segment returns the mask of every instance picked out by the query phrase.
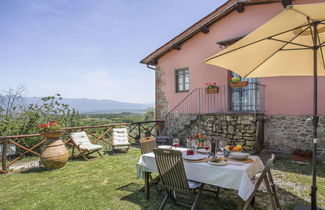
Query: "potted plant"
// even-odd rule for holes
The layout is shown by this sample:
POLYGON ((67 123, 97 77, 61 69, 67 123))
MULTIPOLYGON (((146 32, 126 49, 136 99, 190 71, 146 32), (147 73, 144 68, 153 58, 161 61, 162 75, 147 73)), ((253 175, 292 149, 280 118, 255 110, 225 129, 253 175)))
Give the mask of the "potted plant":
POLYGON ((209 94, 214 94, 219 92, 219 87, 215 84, 217 83, 205 83, 206 87, 207 85, 206 89, 206 93, 209 94))
POLYGON ((47 124, 43 124, 38 126, 41 137, 42 136, 46 138, 42 152, 41 157, 41 161, 46 168, 51 169, 56 169, 64 167, 69 157, 69 153, 60 137, 64 135, 65 131, 61 129, 61 124, 55 121, 51 121, 51 122, 47 124))
POLYGON ((239 77, 233 77, 229 75, 229 82, 231 87, 234 88, 244 87, 248 85, 248 81, 241 81, 239 77))
POLYGON ((294 150, 291 156, 291 159, 295 161, 302 162, 310 162, 312 159, 312 151, 308 149, 305 149, 305 150, 297 148, 297 149, 294 150))
POLYGON ((41 135, 47 138, 57 138, 62 136, 65 132, 66 131, 62 130, 60 123, 59 123, 56 121, 51 121, 51 122, 47 124, 43 124, 38 126, 40 134, 41 135))

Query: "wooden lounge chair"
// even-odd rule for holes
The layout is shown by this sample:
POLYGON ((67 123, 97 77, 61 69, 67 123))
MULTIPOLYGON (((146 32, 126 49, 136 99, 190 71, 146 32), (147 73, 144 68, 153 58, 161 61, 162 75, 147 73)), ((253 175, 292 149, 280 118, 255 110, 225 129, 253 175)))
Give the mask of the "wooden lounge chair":
POLYGON ((160 178, 162 181, 166 194, 161 205, 159 209, 163 209, 165 203, 168 197, 172 200, 175 204, 177 204, 189 207, 192 209, 195 209, 197 202, 203 186, 203 184, 196 182, 187 180, 182 157, 182 153, 179 151, 163 149, 152 149, 155 154, 155 158, 160 178), (192 204, 184 203, 185 202, 176 201, 175 193, 179 193, 183 195, 192 196, 194 195, 194 199, 192 199, 192 204))
POLYGON ((92 153, 96 152, 102 157, 101 152, 100 154, 99 150, 103 149, 103 146, 95 144, 92 144, 87 135, 84 131, 80 132, 72 133, 69 135, 72 145, 73 145, 72 153, 72 157, 75 158, 82 156, 85 160, 88 160, 87 156, 91 155, 92 153), (79 154, 78 155, 74 155, 74 151, 75 147, 79 152, 79 154))
POLYGON ((274 154, 272 154, 272 156, 268 161, 265 167, 257 181, 253 192, 243 205, 243 210, 244 210, 248 209, 249 205, 254 201, 255 195, 258 189, 262 182, 263 181, 264 181, 270 201, 272 209, 275 210, 279 210, 281 209, 278 198, 276 193, 276 189, 271 173, 271 168, 274 158, 274 154))
POLYGON ((129 150, 130 144, 128 140, 129 139, 128 130, 127 128, 113 128, 112 146, 113 152, 115 151, 113 150, 121 150, 127 152, 129 150))
POLYGON ((140 143, 141 150, 142 154, 153 152, 153 149, 157 148, 156 140, 155 137, 151 136, 152 137, 149 137, 142 139, 139 141, 140 143))

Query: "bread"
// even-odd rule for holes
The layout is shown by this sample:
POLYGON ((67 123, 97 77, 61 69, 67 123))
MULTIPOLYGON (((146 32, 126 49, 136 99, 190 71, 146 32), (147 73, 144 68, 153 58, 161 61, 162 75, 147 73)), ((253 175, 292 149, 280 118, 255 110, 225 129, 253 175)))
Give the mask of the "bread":
POLYGON ((214 162, 218 162, 225 161, 225 158, 223 157, 211 157, 210 156, 209 161, 214 162))

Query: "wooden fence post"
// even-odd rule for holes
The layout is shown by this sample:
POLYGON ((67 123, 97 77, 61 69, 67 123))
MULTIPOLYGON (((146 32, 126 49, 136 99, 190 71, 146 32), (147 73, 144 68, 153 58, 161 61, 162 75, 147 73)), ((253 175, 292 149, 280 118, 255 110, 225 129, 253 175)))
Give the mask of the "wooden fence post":
POLYGON ((6 165, 7 157, 8 143, 8 139, 4 139, 4 140, 2 144, 2 170, 5 171, 6 171, 6 167, 7 169, 6 165))
POLYGON ((139 141, 141 138, 141 128, 139 123, 138 125, 138 131, 139 141))

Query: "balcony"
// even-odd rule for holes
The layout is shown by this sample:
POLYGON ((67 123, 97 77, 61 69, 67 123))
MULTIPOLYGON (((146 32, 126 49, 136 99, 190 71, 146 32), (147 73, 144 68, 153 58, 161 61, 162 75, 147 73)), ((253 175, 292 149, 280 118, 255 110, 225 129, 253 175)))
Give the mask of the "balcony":
POLYGON ((197 88, 192 91, 174 107, 170 111, 166 116, 173 113, 176 114, 202 114, 225 113, 265 113, 265 107, 264 103, 265 97, 265 86, 257 83, 249 83, 246 87, 236 88, 232 88, 229 86, 225 86, 219 87, 219 93, 209 94, 206 92, 206 88, 197 88))

